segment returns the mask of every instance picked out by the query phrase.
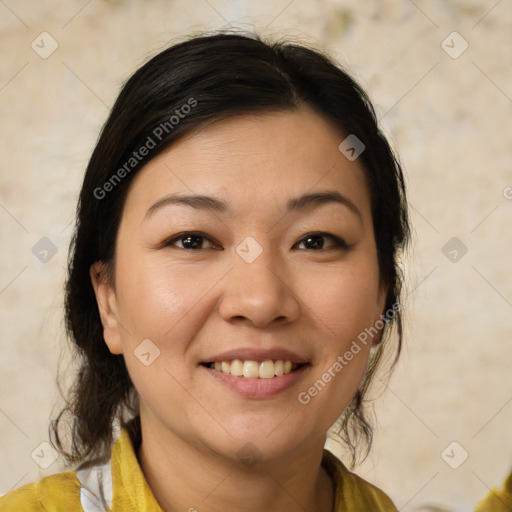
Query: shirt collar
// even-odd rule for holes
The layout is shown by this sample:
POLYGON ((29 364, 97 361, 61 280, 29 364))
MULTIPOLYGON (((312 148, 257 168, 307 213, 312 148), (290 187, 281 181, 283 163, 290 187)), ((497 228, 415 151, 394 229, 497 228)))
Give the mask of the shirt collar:
MULTIPOLYGON (((163 512, 148 484, 141 469, 128 431, 123 427, 119 440, 113 445, 111 460, 113 496, 113 510, 122 510, 126 512, 163 512)), ((334 510, 338 510, 344 500, 342 491, 344 474, 347 470, 337 458, 329 451, 324 448, 322 459, 322 465, 332 479, 334 492, 334 510)))

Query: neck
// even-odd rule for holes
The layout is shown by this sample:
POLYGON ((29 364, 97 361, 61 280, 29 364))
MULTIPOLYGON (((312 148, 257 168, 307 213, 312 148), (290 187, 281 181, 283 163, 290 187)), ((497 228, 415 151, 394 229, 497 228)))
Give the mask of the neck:
POLYGON ((142 422, 142 442, 138 451, 139 462, 147 482, 160 506, 167 512, 181 511, 198 512, 219 512, 227 510, 243 510, 249 512, 278 512, 283 510, 292 511, 331 512, 333 508, 333 492, 332 481, 321 464, 323 444, 319 444, 315 450, 309 450, 269 461, 258 461, 251 463, 228 459, 186 443, 168 431, 156 431, 142 422))

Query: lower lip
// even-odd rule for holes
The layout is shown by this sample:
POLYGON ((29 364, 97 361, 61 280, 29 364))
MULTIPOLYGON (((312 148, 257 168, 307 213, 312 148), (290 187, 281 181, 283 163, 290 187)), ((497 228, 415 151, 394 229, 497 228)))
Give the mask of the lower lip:
POLYGON ((268 379, 239 377, 230 375, 204 366, 200 366, 209 373, 214 378, 236 393, 246 398, 257 399, 262 399, 274 397, 290 388, 302 378, 309 368, 310 364, 305 364, 293 372, 281 376, 268 379))

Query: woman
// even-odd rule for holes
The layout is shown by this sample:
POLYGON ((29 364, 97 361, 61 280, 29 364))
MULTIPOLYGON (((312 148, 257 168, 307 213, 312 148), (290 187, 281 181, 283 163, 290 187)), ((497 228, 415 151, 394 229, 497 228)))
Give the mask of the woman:
POLYGON ((341 416, 339 433, 355 456, 369 450, 372 432, 363 409, 364 398, 394 324, 398 335, 395 362, 401 347, 400 275, 397 260, 410 235, 401 167, 379 129, 371 103, 359 86, 342 70, 320 53, 297 45, 265 43, 255 36, 221 34, 193 38, 163 51, 139 69, 123 87, 91 157, 81 191, 66 290, 66 324, 82 364, 66 408, 52 424, 54 443, 69 463, 81 463, 79 468, 24 486, 0 500, 2 510, 31 510, 196 511, 242 510, 247 511, 396 511, 389 496, 354 474, 324 448, 327 432, 341 416), (61 428, 67 415, 72 419, 70 449, 63 446, 61 428))

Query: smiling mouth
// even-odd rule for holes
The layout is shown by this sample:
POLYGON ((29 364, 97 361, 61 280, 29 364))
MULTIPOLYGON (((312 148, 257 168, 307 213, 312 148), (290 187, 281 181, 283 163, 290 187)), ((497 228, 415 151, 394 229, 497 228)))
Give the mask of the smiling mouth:
POLYGON ((252 360, 242 360, 237 359, 230 361, 220 361, 205 363, 203 365, 213 370, 237 377, 253 379, 270 379, 283 376, 293 372, 305 365, 286 360, 266 360, 259 362, 252 360))

